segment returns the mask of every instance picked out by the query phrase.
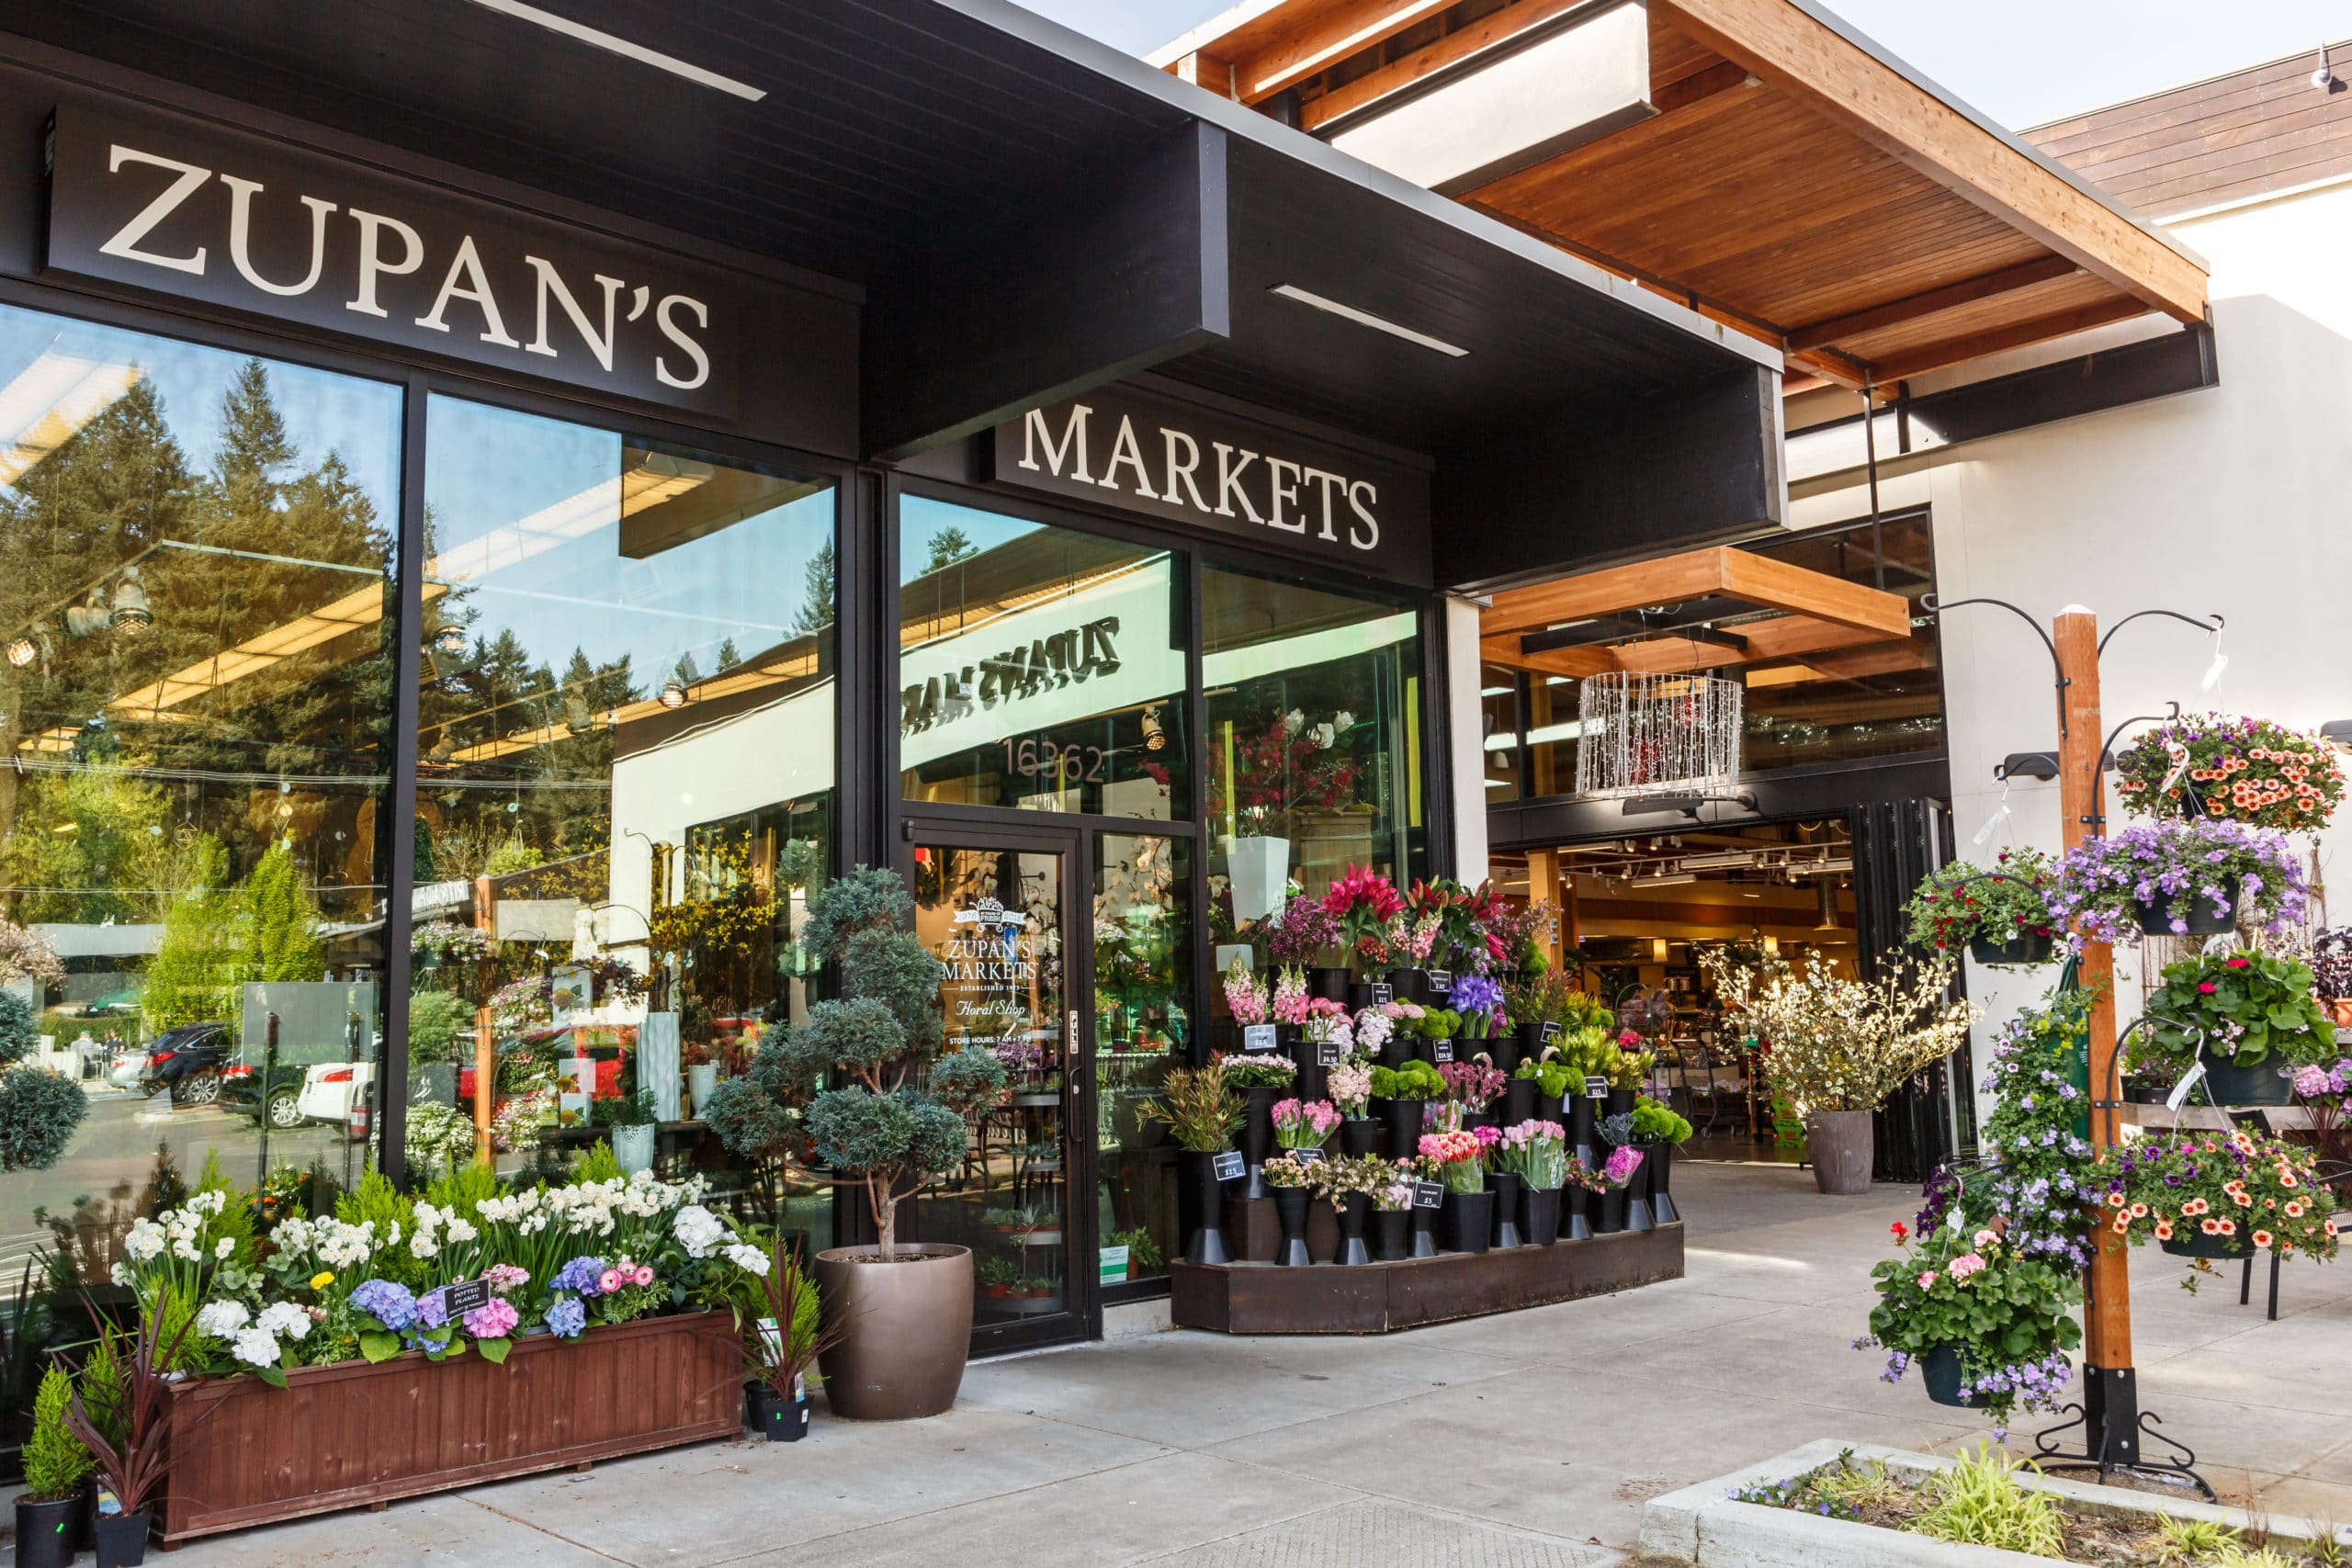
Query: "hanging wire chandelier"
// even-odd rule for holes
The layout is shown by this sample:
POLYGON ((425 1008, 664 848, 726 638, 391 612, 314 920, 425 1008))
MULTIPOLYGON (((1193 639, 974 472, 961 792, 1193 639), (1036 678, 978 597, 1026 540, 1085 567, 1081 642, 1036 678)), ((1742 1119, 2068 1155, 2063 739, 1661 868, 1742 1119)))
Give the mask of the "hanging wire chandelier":
POLYGON ((1587 677, 1579 684, 1579 725, 1577 758, 1577 794, 1590 798, 1627 798, 1654 794, 1727 794, 1735 790, 1739 776, 1744 688, 1739 682, 1704 675, 1611 672, 1587 677))

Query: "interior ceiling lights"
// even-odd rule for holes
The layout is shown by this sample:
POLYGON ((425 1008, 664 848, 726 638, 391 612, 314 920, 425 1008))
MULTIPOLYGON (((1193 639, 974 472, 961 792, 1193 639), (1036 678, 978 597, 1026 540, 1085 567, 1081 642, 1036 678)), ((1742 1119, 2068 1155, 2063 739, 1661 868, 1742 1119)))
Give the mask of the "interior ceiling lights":
POLYGON ((1589 676, 1578 688, 1580 733, 1577 741, 1577 794, 1587 798, 1634 799, 1656 795, 1729 795, 1738 784, 1744 691, 1739 682, 1697 674, 1659 674, 1617 671, 1589 676))

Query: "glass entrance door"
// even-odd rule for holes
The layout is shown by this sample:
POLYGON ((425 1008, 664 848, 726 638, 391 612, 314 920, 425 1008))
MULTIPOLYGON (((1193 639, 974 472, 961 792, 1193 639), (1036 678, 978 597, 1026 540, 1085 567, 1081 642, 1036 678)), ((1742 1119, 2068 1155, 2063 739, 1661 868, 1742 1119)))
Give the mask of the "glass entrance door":
POLYGON ((1093 1127, 1088 1056, 1071 1049, 1083 1037, 1070 967, 1080 955, 1070 938, 1071 877, 1078 863, 1078 836, 1073 832, 912 821, 902 869, 913 896, 917 934, 947 968, 940 989, 948 1050, 975 1045, 991 1051, 1007 1069, 1012 1089, 1004 1105, 971 1118, 963 1165, 923 1199, 922 1236, 971 1247, 975 1262, 974 1348, 985 1350, 1080 1337, 1096 1309, 1093 1238, 1073 1198, 1072 1164, 1091 1151, 1073 1145, 1072 1129, 1093 1127))

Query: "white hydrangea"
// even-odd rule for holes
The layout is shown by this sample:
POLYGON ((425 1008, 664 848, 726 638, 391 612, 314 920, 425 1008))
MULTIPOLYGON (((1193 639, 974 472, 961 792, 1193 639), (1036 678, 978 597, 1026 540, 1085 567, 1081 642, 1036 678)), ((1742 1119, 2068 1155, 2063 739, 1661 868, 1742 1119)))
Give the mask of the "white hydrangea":
POLYGON ((267 1329, 256 1326, 243 1330, 236 1335, 232 1345, 232 1353, 237 1359, 257 1367, 278 1364, 282 1354, 277 1339, 267 1329))
POLYGON ((729 1234, 725 1224, 700 1204, 691 1204, 678 1209, 673 1223, 673 1235, 690 1258, 707 1258, 729 1234))
POLYGON ((215 1301, 208 1303, 198 1310, 195 1325, 198 1333, 211 1338, 230 1338, 246 1327, 251 1319, 248 1309, 241 1303, 234 1301, 215 1301))
POLYGON ((768 1255, 759 1249, 741 1242, 725 1247, 724 1256, 737 1266, 756 1276, 763 1278, 770 1272, 771 1260, 768 1255))
POLYGON ((265 1307, 256 1318, 256 1328, 275 1336, 282 1336, 299 1342, 306 1337, 311 1326, 311 1317, 304 1308, 290 1303, 276 1303, 265 1307))

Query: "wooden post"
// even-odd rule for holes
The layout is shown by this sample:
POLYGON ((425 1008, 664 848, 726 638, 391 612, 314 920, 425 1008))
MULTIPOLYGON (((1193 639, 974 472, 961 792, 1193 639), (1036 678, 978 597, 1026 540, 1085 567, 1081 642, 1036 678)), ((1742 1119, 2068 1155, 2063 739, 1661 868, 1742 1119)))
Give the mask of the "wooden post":
POLYGON ((1574 914, 1562 904, 1559 868, 1560 854, 1554 849, 1533 849, 1528 852, 1529 882, 1529 899, 1531 906, 1548 901, 1554 904, 1558 919, 1545 948, 1545 959, 1555 971, 1562 963, 1565 946, 1574 940, 1568 930, 1574 914))
MULTIPOLYGON (((2105 829, 2100 750, 2103 739, 2096 615, 2079 605, 2070 605, 2054 618, 2054 640, 2064 684, 2061 699, 2063 724, 2059 777, 2063 845, 2067 851, 2105 829)), ((2095 1397, 2109 1375, 2121 1370, 2126 1384, 2132 1366, 2126 1239, 2101 1222, 2093 1228, 2094 1252, 2086 1280, 2085 1364, 2095 1397)), ((2093 998, 2087 1021, 2091 1143, 2102 1150, 2116 1142, 2118 1111, 2105 1103, 2114 1098, 2117 1038, 2111 946, 2089 942, 2081 952, 2077 982, 2093 998)), ((2132 1454, 2136 1459, 2136 1414, 2131 1425, 2132 1454)), ((2098 1445, 2098 1426, 2088 1425, 2094 1449, 2098 1445)), ((2126 1434, 2115 1431, 2110 1440, 2119 1445, 2126 1434)))

